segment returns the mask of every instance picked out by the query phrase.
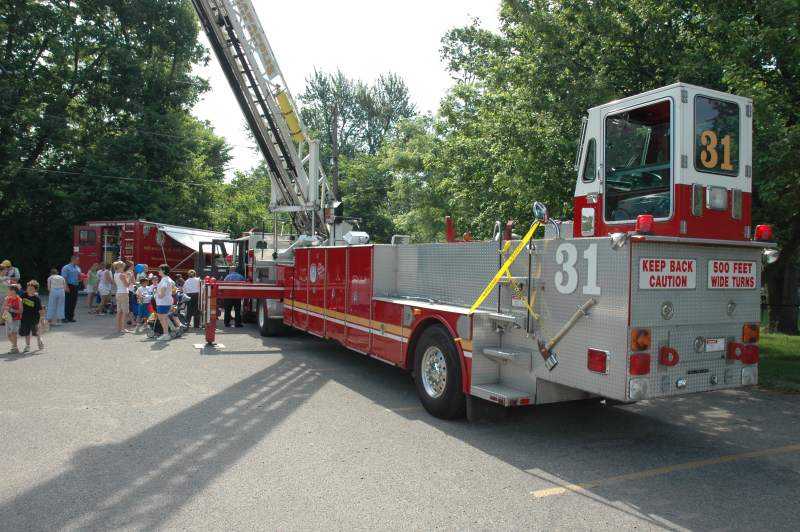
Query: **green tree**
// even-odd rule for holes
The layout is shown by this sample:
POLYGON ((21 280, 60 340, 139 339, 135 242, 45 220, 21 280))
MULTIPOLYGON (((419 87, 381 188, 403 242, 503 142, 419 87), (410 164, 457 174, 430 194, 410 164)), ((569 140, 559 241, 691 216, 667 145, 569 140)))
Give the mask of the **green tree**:
POLYGON ((486 235, 494 219, 530 219, 529 207, 534 198, 546 202, 556 216, 569 216, 574 178, 572 163, 582 114, 593 105, 652 89, 680 80, 753 97, 756 107, 754 146, 755 219, 775 223, 783 250, 781 261, 767 269, 771 301, 781 311, 774 321, 783 332, 797 332, 796 262, 800 238, 800 212, 798 206, 798 115, 800 111, 798 25, 800 4, 792 0, 714 2, 698 3, 685 0, 631 0, 626 2, 562 0, 504 0, 500 12, 501 30, 498 35, 481 29, 477 23, 450 31, 443 40, 442 54, 458 83, 442 103, 437 129, 442 137, 441 160, 450 171, 443 186, 449 191, 448 210, 459 218, 471 219, 470 227, 475 234, 486 235))
POLYGON ((71 249, 72 226, 88 219, 149 217, 161 221, 206 226, 211 223, 210 208, 229 156, 227 146, 208 126, 192 117, 189 111, 208 84, 191 73, 192 64, 206 59, 205 50, 197 43, 198 23, 189 0, 155 0, 150 2, 86 1, 37 2, 10 0, 0 4, 0 221, 7 231, 0 244, 0 254, 20 263, 26 275, 44 275, 48 268, 67 259, 71 249))
POLYGON ((330 178, 331 186, 335 196, 341 198, 339 193, 340 157, 354 158, 363 153, 375 155, 401 119, 413 116, 416 110, 410 100, 407 87, 402 79, 392 73, 381 75, 372 85, 348 78, 339 70, 333 75, 317 70, 306 81, 306 88, 300 98, 304 105, 301 112, 305 124, 320 138, 321 144, 320 150, 323 166, 330 178))
POLYGON ((265 163, 262 163, 248 172, 237 171, 232 181, 220 187, 214 213, 215 226, 235 236, 254 228, 260 230, 271 228, 273 219, 269 210, 270 190, 270 182, 269 171, 265 163))

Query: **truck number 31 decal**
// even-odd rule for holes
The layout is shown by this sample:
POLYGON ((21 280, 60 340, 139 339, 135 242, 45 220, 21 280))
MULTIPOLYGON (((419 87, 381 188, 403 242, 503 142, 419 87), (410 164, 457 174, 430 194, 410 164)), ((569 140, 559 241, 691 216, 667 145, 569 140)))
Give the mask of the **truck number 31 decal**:
MULTIPOLYGON (((555 273, 555 287, 561 294, 571 294, 576 290, 579 280, 579 273, 576 267, 578 252, 576 246, 571 243, 562 243, 556 250, 555 261, 562 268, 555 273)), ((601 290, 597 283, 597 244, 591 244, 583 251, 582 256, 586 263, 586 277, 585 282, 581 292, 586 295, 601 295, 601 290)))
POLYGON ((708 169, 716 169, 717 167, 724 171, 733 171, 734 167, 731 161, 731 136, 727 135, 723 136, 721 141, 722 149, 722 163, 720 164, 717 148, 718 144, 718 136, 713 130, 705 130, 700 135, 700 143, 704 148, 700 155, 700 161, 703 166, 708 169))

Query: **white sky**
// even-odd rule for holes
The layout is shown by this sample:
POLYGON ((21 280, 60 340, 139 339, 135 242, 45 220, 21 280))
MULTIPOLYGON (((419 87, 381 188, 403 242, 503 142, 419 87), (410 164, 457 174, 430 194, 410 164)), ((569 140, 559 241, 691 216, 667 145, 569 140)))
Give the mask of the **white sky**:
MULTIPOLYGON (((401 76, 409 87, 412 100, 421 112, 434 112, 452 82, 440 58, 441 39, 448 29, 468 24, 473 17, 479 18, 484 28, 497 30, 499 0, 406 0, 402 2, 383 0, 307 0, 303 2, 252 0, 264 29, 292 93, 297 99, 304 89, 306 79, 315 68, 330 72, 340 69, 350 78, 372 81, 380 74, 391 71, 401 76)), ((232 146, 231 170, 246 170, 257 164, 261 157, 248 137, 244 118, 212 51, 208 66, 194 68, 197 74, 210 80, 211 89, 194 108, 194 114, 201 119, 209 120, 218 134, 222 135, 232 146)), ((201 30, 201 42, 209 49, 205 35, 201 30)))

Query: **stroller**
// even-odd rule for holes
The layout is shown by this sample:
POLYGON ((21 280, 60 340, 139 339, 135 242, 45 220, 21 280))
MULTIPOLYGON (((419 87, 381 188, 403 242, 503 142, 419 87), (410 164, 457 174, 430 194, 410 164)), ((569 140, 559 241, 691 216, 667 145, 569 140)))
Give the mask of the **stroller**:
MULTIPOLYGON (((172 306, 168 315, 169 325, 168 335, 173 339, 180 337, 188 328, 187 305, 191 297, 178 290, 174 296, 175 302, 172 306)), ((163 334, 163 330, 160 322, 158 319, 154 303, 150 303, 150 313, 145 324, 145 333, 148 338, 157 338, 163 334)))

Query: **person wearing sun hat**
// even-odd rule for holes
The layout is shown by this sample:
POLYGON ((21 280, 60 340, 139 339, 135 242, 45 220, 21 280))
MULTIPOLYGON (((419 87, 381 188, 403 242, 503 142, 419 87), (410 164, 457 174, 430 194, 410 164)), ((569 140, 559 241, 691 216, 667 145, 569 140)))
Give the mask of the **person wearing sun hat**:
POLYGON ((19 284, 20 274, 19 269, 13 266, 10 260, 7 259, 2 261, 0 264, 1 267, 6 269, 7 282, 11 282, 19 284))
MULTIPOLYGON (((5 298, 7 291, 7 287, 11 284, 18 284, 20 274, 18 268, 14 268, 10 260, 7 259, 0 262, 0 299, 5 298)), ((2 323, 1 318, 0 323, 2 323)))

